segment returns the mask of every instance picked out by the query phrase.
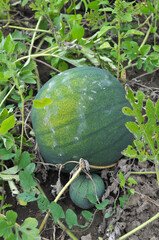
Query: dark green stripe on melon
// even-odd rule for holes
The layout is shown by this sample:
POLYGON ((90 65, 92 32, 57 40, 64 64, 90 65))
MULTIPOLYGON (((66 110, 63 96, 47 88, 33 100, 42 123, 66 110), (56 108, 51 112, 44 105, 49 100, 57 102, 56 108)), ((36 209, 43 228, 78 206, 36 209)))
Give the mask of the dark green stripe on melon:
POLYGON ((70 197, 74 204, 83 209, 88 209, 94 206, 88 199, 87 196, 90 194, 94 196, 95 198, 97 194, 97 198, 98 197, 97 201, 100 200, 103 195, 105 188, 104 182, 103 181, 100 176, 99 176, 96 174, 92 174, 90 179, 87 175, 83 174, 81 174, 74 180, 70 186, 69 191, 70 197))
MULTIPOLYGON (((119 160, 121 156, 121 151, 131 143, 133 139, 132 134, 126 129, 125 124, 128 121, 132 121, 132 117, 126 116, 122 113, 122 108, 126 106, 130 106, 125 97, 125 91, 117 79, 107 71, 93 67, 83 67, 79 68, 74 68, 61 73, 50 79, 41 89, 37 94, 36 99, 41 99, 45 97, 53 99, 53 103, 42 109, 35 109, 33 106, 31 115, 33 126, 36 138, 40 151, 46 162, 54 164, 62 164, 68 161, 74 160, 79 161, 80 158, 87 159, 91 165, 103 166, 112 164, 119 160)), ((67 172, 71 170, 75 165, 70 164, 63 170, 67 172)))

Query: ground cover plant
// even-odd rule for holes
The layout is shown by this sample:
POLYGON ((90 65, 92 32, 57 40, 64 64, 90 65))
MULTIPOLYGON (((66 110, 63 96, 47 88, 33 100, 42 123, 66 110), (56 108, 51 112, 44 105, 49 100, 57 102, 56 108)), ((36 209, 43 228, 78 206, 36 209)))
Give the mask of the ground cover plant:
POLYGON ((158 204, 158 190, 159 176, 158 163, 159 159, 158 134, 159 109, 157 73, 159 66, 158 23, 159 1, 128 1, 118 0, 114 1, 64 0, 29 0, 17 1, 1 0, 0 5, 0 150, 0 236, 4 239, 86 239, 94 239, 140 239, 157 239, 158 231, 154 221, 159 217, 158 204), (130 102, 132 108, 123 108, 123 114, 135 117, 136 121, 125 124, 135 138, 133 144, 123 151, 124 158, 112 169, 106 169, 99 173, 105 182, 106 190, 100 203, 93 195, 88 196, 89 201, 96 206, 91 210, 81 210, 75 208, 68 197, 67 189, 72 182, 85 167, 86 162, 80 159, 75 172, 69 179, 59 171, 58 174, 50 172, 47 164, 43 162, 37 147, 30 118, 32 104, 38 108, 42 108, 50 104, 50 99, 45 99, 41 102, 34 101, 34 97, 44 83, 51 77, 70 68, 83 66, 94 66, 108 70, 118 79, 126 90, 126 97, 130 102), (140 207, 136 210, 141 216, 143 211, 149 209, 147 204, 142 206, 140 196, 153 205, 148 218, 145 218, 133 225, 133 230, 125 225, 129 216, 128 212, 132 206, 140 207), (28 212, 20 217, 21 212, 25 212, 27 208, 36 208, 31 217, 28 212), (139 190, 144 188, 144 182, 152 195, 146 197, 146 193, 139 190), (151 233, 148 237, 146 230, 144 236, 143 227, 147 228, 151 225, 151 233), (99 228, 90 235, 94 221, 99 228), (40 212, 40 217, 35 215, 35 211, 40 212), (47 226, 51 228, 49 232, 45 231, 47 226), (50 192, 45 192, 47 185, 50 192), (55 179, 50 181, 51 175, 55 179), (68 202, 64 206, 63 201, 68 202), (66 197, 61 201, 62 196, 66 197))

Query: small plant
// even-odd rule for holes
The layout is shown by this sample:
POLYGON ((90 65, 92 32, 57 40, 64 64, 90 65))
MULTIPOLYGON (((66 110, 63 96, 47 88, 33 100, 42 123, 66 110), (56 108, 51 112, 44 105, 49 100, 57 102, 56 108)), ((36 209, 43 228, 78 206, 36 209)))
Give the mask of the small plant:
MULTIPOLYGON (((133 187, 132 189, 132 184, 137 184, 136 180, 131 177, 130 177, 127 179, 126 180, 122 172, 119 172, 120 186, 122 190, 127 189, 127 191, 129 195, 133 195, 135 191, 133 187)), ((119 197, 120 205, 123 209, 126 203, 129 198, 128 196, 124 194, 123 196, 119 197)))
POLYGON ((134 116, 136 121, 137 122, 128 122, 126 125, 130 132, 132 132, 135 137, 134 144, 134 148, 131 144, 128 147, 123 153, 125 156, 133 158, 137 158, 138 160, 142 162, 147 160, 151 160, 154 162, 155 166, 158 184, 159 184, 159 172, 158 168, 159 154, 159 128, 158 124, 159 118, 159 99, 155 104, 149 99, 151 98, 146 97, 143 92, 139 91, 138 90, 136 95, 135 97, 133 93, 127 86, 126 88, 127 93, 126 96, 130 103, 132 107, 132 109, 131 109, 127 107, 123 108, 123 113, 130 116, 134 116), (144 108, 145 109, 145 113, 143 115, 143 113, 144 108))

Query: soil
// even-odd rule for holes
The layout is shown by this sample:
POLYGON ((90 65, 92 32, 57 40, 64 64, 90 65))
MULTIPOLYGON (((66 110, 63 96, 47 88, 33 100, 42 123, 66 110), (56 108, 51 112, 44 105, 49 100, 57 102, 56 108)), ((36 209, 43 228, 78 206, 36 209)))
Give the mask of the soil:
MULTIPOLYGON (((104 180, 106 188, 102 200, 109 199, 109 203, 106 209, 107 210, 99 211, 94 215, 94 220, 87 230, 82 231, 76 228, 74 234, 79 240, 98 240, 99 236, 106 240, 114 240, 128 232, 153 217, 159 210, 159 189, 156 178, 156 175, 151 174, 147 175, 144 174, 136 175, 131 174, 131 172, 149 172, 155 171, 154 162, 148 161, 141 163, 134 159, 127 159, 123 157, 119 161, 116 166, 110 169, 105 169, 98 173, 104 180), (126 179, 130 176, 136 180, 138 184, 133 186, 134 188, 134 195, 128 195, 128 191, 127 187, 121 189, 118 176, 120 171, 123 173, 126 179), (118 199, 124 195, 130 196, 123 207, 121 207, 118 199), (114 213, 107 220, 104 216, 106 212, 111 213, 114 209, 114 213), (114 207, 114 203, 116 203, 116 207, 114 207)), ((140 71, 135 68, 131 68, 127 73, 127 84, 135 91, 140 90, 146 93, 149 92, 150 98, 155 102, 159 97, 159 71, 155 71, 154 73, 150 74, 140 71)), ((17 212, 18 216, 17 222, 21 225, 26 217, 35 217, 38 221, 40 225, 45 216, 38 208, 36 202, 28 203, 27 206, 20 206, 17 202, 16 198, 11 195, 11 192, 6 182, 5 188, 6 192, 6 200, 5 202, 12 205, 11 209, 17 212)), ((55 197, 53 194, 53 187, 56 183, 58 179, 58 172, 50 169, 41 164, 37 164, 35 175, 37 179, 49 200, 49 201, 53 201, 55 197)), ((54 223, 50 216, 42 233, 42 240, 68 240, 70 239, 66 233, 58 225, 54 223)), ((145 228, 144 228, 126 239, 133 240, 159 240, 159 219, 147 225, 145 228)), ((67 191, 58 203, 62 206, 64 210, 70 208, 74 210, 78 217, 79 223, 84 223, 81 214, 82 210, 74 205, 70 199, 67 191)), ((49 75, 45 65, 39 64, 40 79, 44 79, 44 83, 49 77, 49 75)), ((61 173, 61 177, 60 179, 63 185, 68 181, 69 177, 67 174, 61 173)), ((36 163, 41 161, 41 159, 37 153, 36 163)), ((90 210, 93 214, 95 211, 95 207, 90 210)))

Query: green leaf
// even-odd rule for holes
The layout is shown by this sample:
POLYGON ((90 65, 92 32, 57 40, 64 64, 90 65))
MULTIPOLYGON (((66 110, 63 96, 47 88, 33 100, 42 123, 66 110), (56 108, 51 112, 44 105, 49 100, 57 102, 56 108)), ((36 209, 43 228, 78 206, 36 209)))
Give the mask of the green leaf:
POLYGON ((13 40, 29 40, 29 39, 28 35, 23 33, 22 31, 16 30, 15 30, 12 35, 13 40))
POLYGON ((15 46, 15 45, 12 38, 11 34, 9 34, 6 38, 4 44, 4 50, 5 50, 7 54, 12 54, 14 52, 15 46))
POLYGON ((128 196, 124 195, 123 197, 119 197, 120 205, 123 209, 125 205, 127 200, 128 200, 128 196))
POLYGON ((121 18, 125 23, 125 21, 128 22, 132 22, 132 16, 130 12, 128 12, 124 14, 121 16, 121 18))
POLYGON ((125 115, 132 116, 134 116, 134 112, 132 111, 133 110, 128 107, 124 107, 123 106, 122 111, 125 115))
POLYGON ((123 174, 121 173, 123 172, 119 172, 120 186, 120 187, 124 187, 125 186, 125 182, 126 182, 123 174))
POLYGON ((40 109, 44 108, 44 107, 49 105, 52 104, 53 100, 48 98, 44 98, 40 100, 36 99, 38 100, 33 100, 33 106, 38 109, 40 109))
POLYGON ((138 59, 137 62, 137 69, 141 69, 143 64, 143 63, 142 59, 138 59))
POLYGON ((144 35, 144 33, 138 30, 134 29, 131 29, 127 31, 126 34, 127 35, 144 35))
POLYGON ((39 209, 43 212, 47 211, 49 208, 50 203, 46 197, 44 197, 41 193, 38 197, 37 201, 39 209))
POLYGON ((8 77, 3 74, 5 73, 1 72, 0 73, 0 82, 7 82, 8 81, 8 77))
POLYGON ((104 49, 111 48, 111 44, 110 46, 109 42, 105 42, 101 45, 100 45, 99 49, 104 49))
POLYGON ((110 200, 107 199, 103 200, 100 204, 96 204, 96 208, 99 210, 101 210, 106 209, 104 208, 108 205, 109 201, 110 200))
POLYGON ((137 158, 138 155, 135 149, 130 145, 128 145, 127 149, 123 151, 122 152, 123 155, 131 158, 137 158))
POLYGON ((6 214, 6 218, 9 223, 11 224, 15 224, 17 217, 18 216, 17 213, 12 210, 8 210, 6 214))
POLYGON ((20 159, 19 160, 18 168, 19 170, 22 169, 26 168, 30 163, 31 161, 30 154, 26 151, 24 151, 21 155, 20 159))
POLYGON ((148 54, 151 48, 151 45, 145 45, 140 49, 140 53, 144 56, 148 54))
POLYGON ((66 217, 65 218, 66 222, 70 229, 73 227, 71 226, 78 226, 77 216, 74 212, 73 210, 69 209, 67 209, 66 213, 66 217))
POLYGON ((38 226, 38 221, 34 218, 28 217, 30 218, 25 219, 24 223, 17 229, 22 233, 22 239, 29 240, 39 240, 41 239, 39 231, 40 230, 36 227, 38 226))
POLYGON ((129 185, 132 184, 137 184, 137 182, 134 178, 130 177, 128 179, 129 185))
POLYGON ((58 204, 54 202, 51 202, 50 207, 51 213, 55 222, 55 223, 61 218, 65 218, 65 215, 63 210, 61 206, 58 204))
POLYGON ((89 194, 86 196, 91 203, 96 204, 97 202, 96 196, 92 194, 89 194))
POLYGON ((0 134, 2 134, 2 135, 6 133, 12 128, 15 126, 15 118, 13 114, 12 116, 11 116, 4 120, 1 124, 0 130, 0 134))
POLYGON ((12 236, 13 236, 12 227, 12 226, 10 223, 9 225, 7 221, 4 220, 6 219, 0 219, 0 236, 2 237, 3 235, 3 239, 7 239, 12 236))
POLYGON ((68 64, 64 61, 60 61, 58 65, 58 68, 60 72, 64 71, 68 69, 68 64))
POLYGON ((159 45, 154 45, 153 47, 154 51, 159 52, 159 45))
POLYGON ((5 145, 6 150, 8 150, 12 148, 14 146, 15 142, 13 135, 10 133, 6 133, 6 134, 1 136, 1 137, 3 141, 4 147, 5 145))
POLYGON ((138 139, 140 139, 142 136, 142 132, 140 128, 137 123, 133 122, 128 122, 127 121, 126 126, 129 130, 132 134, 133 133, 134 136, 138 139))
POLYGON ((26 202, 32 202, 37 200, 36 193, 37 195, 37 191, 35 190, 33 191, 26 191, 22 193, 21 192, 18 196, 18 199, 26 202))
POLYGON ((31 163, 25 167, 25 171, 31 174, 34 172, 35 168, 35 163, 31 163))
POLYGON ((36 182, 35 182, 33 177, 32 174, 24 170, 25 171, 21 171, 19 174, 20 183, 23 188, 27 191, 30 191, 31 188, 35 186, 36 186, 36 182))
POLYGON ((95 1, 93 1, 88 4, 88 6, 90 9, 97 10, 99 9, 99 1, 97 0, 95 1))
POLYGON ((22 4, 22 8, 23 7, 27 4, 29 0, 23 0, 22 4))
POLYGON ((103 26, 98 33, 98 39, 100 37, 108 31, 116 27, 112 26, 103 26))
POLYGON ((79 40, 84 36, 85 31, 83 27, 78 24, 76 24, 72 27, 71 34, 74 41, 76 39, 79 40))
POLYGON ((84 210, 81 212, 83 216, 86 220, 92 221, 94 214, 89 211, 85 210, 84 210))
POLYGON ((15 156, 15 154, 14 152, 13 154, 11 150, 7 150, 3 148, 1 149, 0 150, 0 159, 5 160, 9 160, 15 156))

